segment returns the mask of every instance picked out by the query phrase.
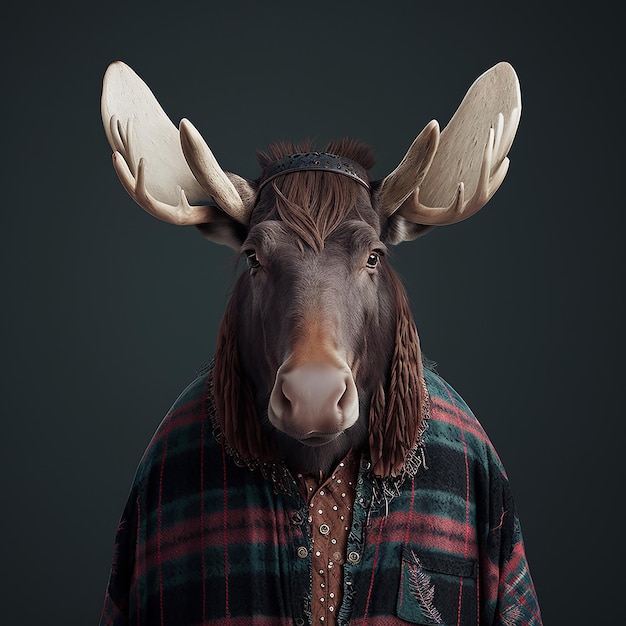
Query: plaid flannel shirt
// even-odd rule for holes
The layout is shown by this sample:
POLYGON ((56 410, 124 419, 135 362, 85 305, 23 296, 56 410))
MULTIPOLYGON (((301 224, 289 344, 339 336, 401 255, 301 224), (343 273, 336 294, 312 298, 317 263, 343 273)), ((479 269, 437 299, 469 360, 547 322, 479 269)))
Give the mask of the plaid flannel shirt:
MULTIPOLYGON (((212 417, 210 374, 204 373, 183 392, 157 430, 140 463, 117 533, 113 563, 100 626, 145 625, 302 625, 311 623, 311 542, 305 504, 291 475, 280 463, 250 468, 231 456, 212 417)), ((372 477, 367 454, 362 454, 344 572, 344 599, 336 614, 337 624, 414 624, 538 626, 542 621, 525 555, 520 527, 503 467, 486 434, 463 400, 436 373, 424 372, 430 398, 430 415, 417 462, 401 481, 372 477)))

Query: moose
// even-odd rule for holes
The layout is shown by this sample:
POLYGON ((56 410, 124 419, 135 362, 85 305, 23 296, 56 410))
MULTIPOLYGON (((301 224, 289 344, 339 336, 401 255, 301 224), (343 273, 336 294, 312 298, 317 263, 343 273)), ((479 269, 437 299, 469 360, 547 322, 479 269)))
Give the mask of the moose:
POLYGON ((309 143, 275 143, 257 154, 262 174, 254 181, 223 170, 198 130, 184 118, 176 128, 146 85, 130 67, 117 60, 105 72, 101 104, 104 127, 119 179, 130 196, 152 216, 176 225, 194 225, 206 239, 232 247, 243 262, 220 326, 213 360, 182 393, 159 426, 139 464, 117 532, 111 571, 100 625, 419 624, 529 626, 542 622, 508 479, 488 436, 463 400, 421 355, 419 339, 404 287, 388 261, 388 247, 419 237, 433 228, 468 219, 487 203, 504 179, 521 112, 520 84, 511 64, 500 62, 476 79, 443 132, 433 119, 418 135, 397 167, 381 180, 372 180, 372 148, 354 139, 335 140, 319 152, 309 143))

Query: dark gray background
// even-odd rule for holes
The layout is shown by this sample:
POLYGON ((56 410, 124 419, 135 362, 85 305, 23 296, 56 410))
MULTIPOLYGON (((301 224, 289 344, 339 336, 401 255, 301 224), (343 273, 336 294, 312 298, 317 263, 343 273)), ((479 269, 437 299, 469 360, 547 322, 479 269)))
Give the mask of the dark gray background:
POLYGON ((623 601, 617 587, 624 520, 620 509, 623 367, 623 192, 617 189, 623 96, 618 90, 616 17, 599 3, 550 3, 340 2, 229 2, 27 3, 3 9, 3 289, 2 528, 1 624, 97 624, 110 564, 115 530, 136 465, 157 424, 198 367, 212 355, 216 330, 235 271, 230 250, 204 241, 193 228, 177 228, 150 218, 125 195, 113 170, 99 115, 100 80, 109 62, 122 58, 146 80, 174 121, 187 116, 200 129, 224 168, 256 178, 255 150, 275 140, 353 136, 372 143, 378 155, 377 177, 393 169, 417 133, 433 117, 445 125, 474 78, 499 60, 510 60, 520 76, 524 108, 507 178, 496 196, 478 216, 394 249, 394 262, 407 284, 426 355, 438 362, 440 372, 465 398, 484 425, 507 467, 522 521, 532 571, 547 625, 617 623, 623 601))

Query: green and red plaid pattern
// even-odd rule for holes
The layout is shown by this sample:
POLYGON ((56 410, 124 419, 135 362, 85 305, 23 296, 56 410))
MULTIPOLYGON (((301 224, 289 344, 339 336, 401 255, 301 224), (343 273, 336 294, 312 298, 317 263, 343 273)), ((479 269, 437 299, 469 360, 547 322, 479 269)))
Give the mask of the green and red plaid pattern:
MULTIPOLYGON (((267 479, 268 472, 240 465, 230 456, 210 418, 212 407, 208 374, 203 374, 184 391, 159 427, 140 462, 117 534, 112 568, 100 626, 272 625, 311 623, 311 546, 306 507, 293 478, 279 465, 275 471, 280 480, 267 479)), ((367 456, 362 456, 344 570, 344 598, 336 617, 339 624, 415 624, 537 626, 542 622, 506 475, 486 434, 463 400, 436 373, 424 372, 430 396, 430 416, 424 436, 423 463, 399 485, 390 484, 386 501, 371 474, 367 456)))

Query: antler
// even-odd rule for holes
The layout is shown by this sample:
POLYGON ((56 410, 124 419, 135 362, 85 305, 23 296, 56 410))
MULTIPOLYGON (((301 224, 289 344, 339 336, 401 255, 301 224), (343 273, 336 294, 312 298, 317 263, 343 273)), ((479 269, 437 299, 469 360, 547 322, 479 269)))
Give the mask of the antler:
MULTIPOLYGON (((214 222, 219 226, 231 219, 243 224, 247 223, 255 198, 254 188, 243 178, 223 171, 202 139, 201 159, 193 161, 194 171, 199 173, 200 180, 196 179, 187 162, 181 146, 182 136, 165 113, 148 87, 127 65, 118 61, 110 65, 104 77, 101 106, 105 133, 114 152, 113 163, 122 184, 132 198, 149 213, 162 220, 179 225, 199 225, 214 222), (218 204, 219 208, 208 204, 213 201, 218 204)), ((193 146, 200 145, 195 136, 193 146)))
POLYGON ((441 134, 439 144, 420 185, 414 188, 414 192, 395 207, 403 218, 415 223, 431 226, 452 224, 472 216, 485 205, 499 187, 508 171, 509 161, 507 154, 512 144, 521 117, 521 98, 518 78, 510 64, 502 62, 487 71, 474 82, 450 122, 441 134))
POLYGON ((511 119, 507 125, 507 136, 503 135, 503 115, 499 112, 495 129, 491 127, 488 133, 488 138, 483 153, 482 163, 475 190, 469 200, 465 201, 465 184, 462 180, 458 185, 455 197, 447 207, 438 207, 426 206, 420 199, 420 187, 397 209, 401 215, 410 221, 421 224, 435 226, 448 225, 467 219, 476 213, 490 200, 505 178, 510 162, 506 155, 511 144, 519 121, 519 109, 514 109, 511 114, 511 119), (504 151, 502 146, 507 146, 504 151))
POLYGON ((158 200, 146 189, 145 161, 143 157, 139 159, 137 167, 133 152, 133 142, 129 139, 132 133, 131 120, 127 120, 125 130, 116 116, 112 116, 110 122, 110 130, 114 145, 115 151, 112 156, 114 167, 123 186, 132 199, 151 215, 164 221, 178 225, 196 225, 212 221, 221 212, 217 207, 208 205, 191 206, 188 201, 185 192, 181 187, 177 185, 178 203, 174 205, 158 200))
POLYGON ((430 167, 437 150, 440 138, 439 126, 436 120, 431 120, 413 142, 400 164, 383 180, 378 195, 379 211, 384 217, 388 217, 396 211, 402 204, 422 183, 424 178, 430 167))
POLYGON ((212 152, 198 131, 188 119, 182 119, 180 125, 180 139, 183 152, 188 164, 196 179, 207 192, 214 198, 218 205, 229 207, 228 214, 243 225, 248 223, 256 194, 247 181, 233 174, 227 173, 222 170, 212 152))

